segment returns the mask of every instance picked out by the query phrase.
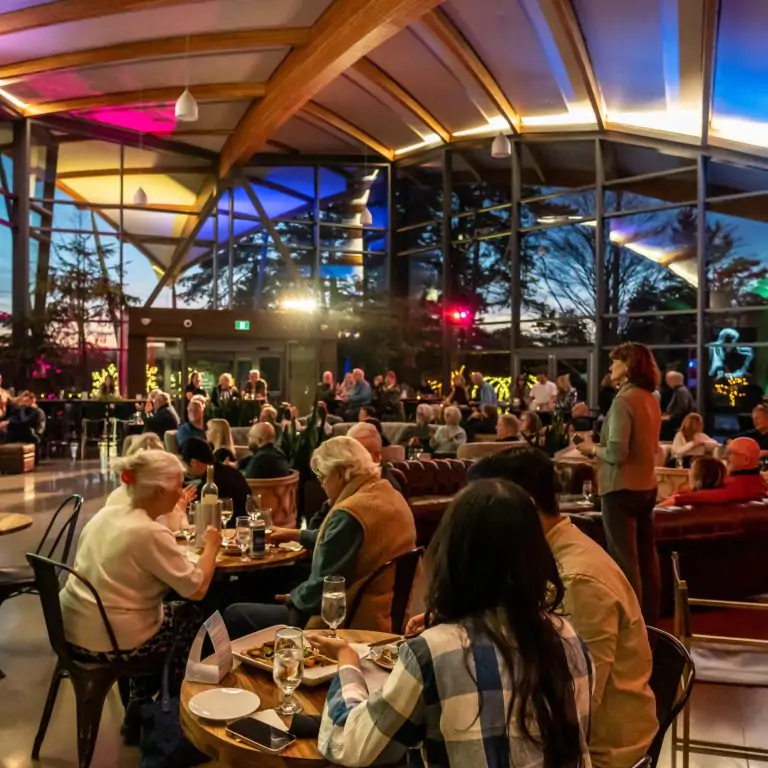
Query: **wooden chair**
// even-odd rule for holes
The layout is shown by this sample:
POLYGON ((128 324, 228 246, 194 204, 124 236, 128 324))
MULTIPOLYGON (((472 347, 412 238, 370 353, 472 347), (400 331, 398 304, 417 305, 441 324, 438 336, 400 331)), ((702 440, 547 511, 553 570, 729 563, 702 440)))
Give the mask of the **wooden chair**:
POLYGON ((59 601, 59 572, 64 571, 80 580, 93 597, 114 652, 119 653, 119 646, 100 597, 91 583, 68 566, 36 554, 28 554, 27 558, 34 573, 36 587, 40 596, 45 621, 51 645, 58 658, 32 751, 32 759, 38 761, 61 681, 65 677, 71 680, 75 694, 77 722, 78 768, 89 768, 96 743, 104 702, 111 688, 120 678, 152 673, 162 667, 165 657, 149 657, 126 661, 99 662, 79 660, 73 656, 65 637, 63 617, 59 601))
POLYGON ((266 508, 271 510, 273 524, 278 527, 296 528, 297 524, 297 506, 296 499, 299 480, 299 472, 293 469, 290 475, 281 478, 261 479, 246 479, 254 497, 260 496, 262 508, 266 508))
MULTIPOLYGON (((694 598, 689 598, 687 582, 681 577, 679 556, 677 552, 672 552, 672 566, 674 585, 674 632, 690 653, 697 667, 697 680, 699 684, 768 687, 768 679, 764 671, 768 668, 768 640, 709 634, 697 634, 692 631, 691 607, 723 609, 723 613, 730 611, 768 611, 768 604, 694 598), (726 655, 748 654, 745 659, 753 664, 740 665, 738 670, 727 667, 726 655), (747 653, 752 648, 755 654, 747 653)), ((683 767, 688 768, 690 752, 729 758, 739 758, 751 761, 768 761, 768 749, 725 744, 703 740, 690 740, 690 706, 685 706, 683 717, 683 739, 678 738, 676 723, 672 729, 672 741, 673 757, 676 749, 681 749, 683 754, 683 767)))
POLYGON ((366 578, 354 596, 345 621, 345 626, 352 626, 366 590, 387 571, 394 569, 394 577, 391 610, 391 633, 400 634, 403 630, 408 606, 420 559, 424 552, 424 548, 419 547, 396 557, 383 564, 366 578))

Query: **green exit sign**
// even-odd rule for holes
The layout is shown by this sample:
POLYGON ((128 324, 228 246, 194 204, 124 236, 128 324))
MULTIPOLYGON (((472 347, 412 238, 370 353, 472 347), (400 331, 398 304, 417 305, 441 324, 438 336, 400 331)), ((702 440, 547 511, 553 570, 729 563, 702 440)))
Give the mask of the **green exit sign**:
POLYGON ((250 328, 250 321, 246 320, 235 320, 235 330, 240 331, 248 331, 250 328))

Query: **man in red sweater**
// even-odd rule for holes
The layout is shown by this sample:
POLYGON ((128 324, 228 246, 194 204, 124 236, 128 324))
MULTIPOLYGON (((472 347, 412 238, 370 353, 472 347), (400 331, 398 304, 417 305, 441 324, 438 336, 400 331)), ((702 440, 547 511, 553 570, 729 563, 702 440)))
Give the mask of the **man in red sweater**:
POLYGON ((677 506, 707 504, 740 503, 760 499, 768 494, 768 488, 760 472, 760 448, 757 442, 751 438, 741 437, 733 440, 729 445, 727 451, 728 475, 723 486, 715 489, 677 493, 664 501, 661 506, 677 506))

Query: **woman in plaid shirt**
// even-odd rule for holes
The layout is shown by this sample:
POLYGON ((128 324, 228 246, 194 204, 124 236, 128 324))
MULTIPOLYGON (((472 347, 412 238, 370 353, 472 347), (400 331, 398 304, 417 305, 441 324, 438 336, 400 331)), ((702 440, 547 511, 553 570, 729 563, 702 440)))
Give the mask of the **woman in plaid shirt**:
POLYGON ((370 695, 356 655, 345 643, 316 633, 308 639, 339 660, 339 674, 330 686, 318 739, 319 751, 332 762, 347 766, 379 765, 401 760, 407 749, 418 747, 427 768, 592 768, 587 747, 593 666, 585 648, 568 622, 556 614, 565 593, 555 561, 546 542, 534 503, 518 485, 500 480, 478 480, 465 488, 451 504, 428 552, 429 582, 427 605, 430 626, 419 636, 401 644, 398 663, 381 691, 370 695))

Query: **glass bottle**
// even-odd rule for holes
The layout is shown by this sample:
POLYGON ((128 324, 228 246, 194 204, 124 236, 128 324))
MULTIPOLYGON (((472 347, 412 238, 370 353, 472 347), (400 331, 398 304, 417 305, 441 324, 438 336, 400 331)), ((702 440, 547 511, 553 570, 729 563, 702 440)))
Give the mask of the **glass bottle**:
POLYGON ((218 512, 218 498, 219 492, 218 488, 214 482, 214 465, 208 465, 206 472, 206 482, 201 490, 200 497, 200 504, 199 519, 197 523, 196 538, 196 545, 198 549, 202 548, 204 533, 208 526, 213 526, 220 529, 221 521, 218 512))

